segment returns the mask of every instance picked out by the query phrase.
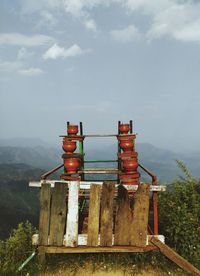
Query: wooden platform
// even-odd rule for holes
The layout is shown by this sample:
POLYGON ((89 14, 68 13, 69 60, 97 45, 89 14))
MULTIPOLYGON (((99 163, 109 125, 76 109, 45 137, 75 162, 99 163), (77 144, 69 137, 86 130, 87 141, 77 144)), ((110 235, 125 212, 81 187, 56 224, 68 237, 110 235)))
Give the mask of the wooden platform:
POLYGON ((61 246, 39 246, 39 252, 50 254, 63 253, 138 253, 150 251, 154 250, 158 250, 156 246, 150 245, 148 245, 144 247, 128 246, 113 246, 107 247, 109 246, 103 247, 99 246, 95 247, 87 246, 69 247, 61 246))

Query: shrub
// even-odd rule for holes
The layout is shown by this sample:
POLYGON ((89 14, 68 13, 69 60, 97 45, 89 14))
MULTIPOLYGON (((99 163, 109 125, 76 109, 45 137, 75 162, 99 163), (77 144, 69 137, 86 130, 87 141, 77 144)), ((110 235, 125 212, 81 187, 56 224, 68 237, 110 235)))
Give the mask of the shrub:
POLYGON ((26 259, 26 258, 30 256, 34 249, 31 242, 31 238, 33 234, 36 230, 33 227, 29 222, 24 222, 26 223, 19 223, 18 228, 13 230, 12 233, 9 238, 5 241, 0 241, 0 274, 7 275, 14 275, 18 268, 26 259))
POLYGON ((177 179, 169 186, 167 192, 159 195, 159 216, 160 232, 166 236, 166 243, 173 247, 177 252, 198 267, 200 264, 200 235, 199 231, 200 227, 200 196, 199 189, 200 185, 198 180, 194 178, 183 163, 179 161, 177 161, 178 164, 185 176, 177 179))

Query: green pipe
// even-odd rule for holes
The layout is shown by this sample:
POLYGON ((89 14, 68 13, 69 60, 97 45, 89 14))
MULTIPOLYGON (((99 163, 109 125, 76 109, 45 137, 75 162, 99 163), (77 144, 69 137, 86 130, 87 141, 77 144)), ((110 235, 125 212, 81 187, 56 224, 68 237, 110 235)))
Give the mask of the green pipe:
POLYGON ((119 162, 116 160, 87 160, 83 162, 88 163, 102 163, 115 162, 119 162))
POLYGON ((31 260, 36 254, 36 251, 34 251, 22 264, 18 269, 17 271, 21 271, 31 260))
POLYGON ((84 154, 84 150, 83 141, 80 141, 79 144, 79 150, 80 154, 84 155, 82 154, 84 154))

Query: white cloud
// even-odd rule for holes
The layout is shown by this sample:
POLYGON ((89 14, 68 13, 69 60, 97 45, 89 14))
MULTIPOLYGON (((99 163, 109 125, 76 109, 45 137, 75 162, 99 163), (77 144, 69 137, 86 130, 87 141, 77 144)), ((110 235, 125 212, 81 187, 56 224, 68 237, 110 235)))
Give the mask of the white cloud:
POLYGON ((46 59, 50 59, 65 58, 74 57, 82 54, 86 52, 87 50, 86 51, 81 49, 77 44, 75 44, 70 47, 66 49, 63 47, 61 47, 56 44, 55 44, 51 47, 44 53, 43 58, 46 59))
POLYGON ((49 36, 37 34, 38 35, 33 35, 29 36, 18 33, 0 33, 0 45, 12 45, 28 47, 39 46, 47 44, 53 41, 53 38, 49 36))
MULTIPOLYGON (((28 13, 38 13, 48 22, 54 21, 54 18, 61 13, 59 11, 69 14, 80 21, 87 29, 95 31, 97 27, 96 23, 92 17, 92 13, 95 9, 103 7, 103 8, 110 7, 117 4, 122 7, 122 11, 126 16, 126 12, 131 13, 138 13, 141 18, 147 18, 148 20, 146 35, 148 39, 156 39, 160 37, 167 37, 184 42, 200 42, 200 1, 184 0, 186 1, 172 0, 42 0, 38 1, 32 0, 21 0, 23 12, 28 13)), ((116 37, 121 36, 123 41, 123 36, 125 41, 129 40, 125 33, 116 33, 116 37)), ((132 36, 134 36, 134 30, 132 30, 132 36)))
POLYGON ((133 40, 136 40, 140 38, 140 34, 138 28, 133 25, 129 25, 129 26, 123 29, 112 30, 111 33, 111 37, 115 40, 119 42, 120 42, 124 43, 129 42, 133 40))
POLYGON ((26 76, 36 76, 42 74, 44 71, 39 68, 31 68, 33 67, 26 69, 22 69, 17 72, 20 74, 26 76))
POLYGON ((126 8, 134 12, 138 11, 142 13, 143 16, 150 16, 152 21, 147 32, 147 38, 152 40, 158 38, 167 36, 176 40, 184 42, 200 42, 200 2, 184 1, 186 2, 180 1, 181 2, 170 0, 150 0, 152 1, 144 0, 126 0, 125 3, 126 8))
POLYGON ((85 27, 89 30, 96 31, 97 29, 97 27, 95 21, 93 19, 89 19, 84 22, 85 27))
POLYGON ((4 72, 9 73, 14 72, 22 67, 24 65, 20 62, 16 61, 0 61, 0 72, 4 72))

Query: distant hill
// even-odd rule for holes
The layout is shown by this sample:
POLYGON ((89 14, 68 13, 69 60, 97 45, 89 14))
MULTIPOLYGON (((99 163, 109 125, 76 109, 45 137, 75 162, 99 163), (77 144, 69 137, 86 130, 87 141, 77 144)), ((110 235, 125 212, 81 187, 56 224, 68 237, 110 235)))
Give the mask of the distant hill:
POLYGON ((43 141, 42 139, 38 138, 29 138, 18 137, 14 138, 4 139, 0 138, 0 147, 11 147, 9 146, 16 147, 26 147, 31 148, 39 146, 46 147, 50 147, 50 143, 49 145, 48 143, 43 141))
POLYGON ((41 146, 37 146, 32 148, 28 147, 4 146, 3 148, 1 145, 0 150, 0 164, 12 164, 21 163, 28 164, 28 165, 40 168, 48 169, 52 167, 56 166, 62 162, 61 156, 61 152, 59 149, 53 148, 48 148, 41 146))
MULTIPOLYGON (((0 139, 0 164, 18 164, 22 163, 30 166, 47 170, 56 166, 62 163, 62 149, 58 146, 57 148, 49 147, 46 143, 39 139, 35 138, 15 138, 15 139, 4 140, 0 139)), ((187 153, 181 154, 168 150, 159 148, 147 143, 136 143, 136 149, 139 154, 139 162, 157 174, 161 181, 172 181, 180 172, 176 164, 175 159, 182 160, 196 177, 200 177, 200 153, 187 153)), ((87 148, 85 156, 85 160, 103 159, 101 160, 110 159, 117 159, 117 145, 112 144, 108 145, 103 144, 94 148, 87 148)), ((108 166, 107 162, 102 164, 95 164, 95 166, 101 166, 103 167, 108 166)), ((116 164, 109 163, 109 166, 115 166, 116 164)), ((93 166, 92 164, 86 166, 93 166)))
POLYGON ((10 230, 14 228, 22 221, 29 220, 33 225, 37 226, 38 222, 39 206, 39 190, 30 188, 28 185, 29 180, 38 179, 43 172, 44 174, 44 170, 34 168, 29 166, 25 164, 1 164, 0 167, 0 222, 1 220, 0 229, 0 239, 8 237, 10 230))

